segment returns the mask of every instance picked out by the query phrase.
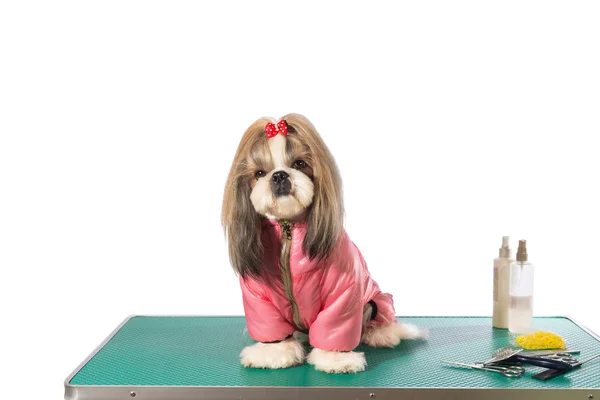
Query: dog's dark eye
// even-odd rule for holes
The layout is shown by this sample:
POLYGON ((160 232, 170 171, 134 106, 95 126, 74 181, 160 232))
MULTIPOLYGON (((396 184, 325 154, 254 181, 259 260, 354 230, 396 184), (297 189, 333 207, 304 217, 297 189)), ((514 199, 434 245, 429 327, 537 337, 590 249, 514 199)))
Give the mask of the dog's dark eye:
POLYGON ((265 176, 266 175, 265 171, 261 170, 260 170, 255 173, 255 178, 258 179, 265 176))
POLYGON ((292 166, 293 168, 298 170, 302 169, 306 167, 306 162, 302 160, 296 160, 293 164, 292 166))

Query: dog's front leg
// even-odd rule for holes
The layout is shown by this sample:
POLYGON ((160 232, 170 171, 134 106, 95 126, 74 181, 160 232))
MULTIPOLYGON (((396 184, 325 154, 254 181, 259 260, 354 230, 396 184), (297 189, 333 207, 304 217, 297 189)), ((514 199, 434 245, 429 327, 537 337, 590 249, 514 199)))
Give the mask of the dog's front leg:
POLYGON ((353 351, 360 343, 362 329, 363 305, 359 299, 362 292, 362 285, 353 281, 347 285, 337 285, 332 291, 327 291, 328 295, 323 301, 327 305, 319 314, 310 328, 309 335, 310 343, 314 348, 306 360, 318 370, 329 373, 355 373, 364 371, 367 363, 364 353, 353 351))
POLYGON ((329 351, 316 348, 312 350, 307 359, 308 363, 314 366, 318 370, 329 373, 338 374, 356 373, 364 371, 367 363, 364 353, 352 351, 329 351))
POLYGON ((240 279, 248 332, 252 338, 258 342, 243 349, 239 355, 242 366, 254 368, 273 369, 286 368, 303 363, 305 358, 305 348, 293 335, 295 329, 285 318, 265 293, 261 291, 261 286, 250 280, 240 279))
POLYGON ((274 343, 256 343, 243 349, 240 355, 242 365, 246 367, 252 368, 275 369, 286 368, 301 364, 305 358, 305 350, 301 343, 297 341, 293 336, 280 342, 274 343))

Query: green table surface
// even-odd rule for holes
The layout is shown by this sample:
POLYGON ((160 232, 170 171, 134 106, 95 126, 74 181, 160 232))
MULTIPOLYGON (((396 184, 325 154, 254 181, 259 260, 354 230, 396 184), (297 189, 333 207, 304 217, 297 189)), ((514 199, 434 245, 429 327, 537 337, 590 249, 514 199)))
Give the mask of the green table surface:
MULTIPOLYGON (((520 378, 508 378, 496 373, 445 366, 440 361, 482 362, 490 358, 495 349, 511 344, 509 331, 492 328, 491 318, 481 317, 398 317, 400 321, 412 323, 431 331, 428 340, 404 341, 395 349, 377 349, 360 346, 356 351, 364 351, 368 362, 366 372, 349 375, 333 375, 317 371, 309 364, 281 370, 246 369, 240 365, 239 354, 243 347, 253 343, 246 331, 245 319, 241 317, 135 316, 128 319, 114 334, 65 384, 73 386, 184 386, 207 387, 320 387, 431 388, 600 388, 600 360, 596 360, 564 375, 545 382, 531 378, 542 368, 527 366, 527 373, 520 378)), ((594 335, 566 317, 533 318, 535 327, 561 334, 568 343, 569 348, 582 351, 577 357, 583 360, 600 352, 600 340, 594 335)))

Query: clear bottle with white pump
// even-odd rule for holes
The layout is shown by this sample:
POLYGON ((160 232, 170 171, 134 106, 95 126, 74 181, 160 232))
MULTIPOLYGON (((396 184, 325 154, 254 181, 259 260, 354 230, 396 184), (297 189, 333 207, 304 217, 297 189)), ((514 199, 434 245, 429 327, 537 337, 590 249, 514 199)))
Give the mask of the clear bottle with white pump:
POLYGON ((511 263, 515 260, 511 258, 511 250, 509 246, 509 236, 502 236, 502 245, 499 251, 499 256, 494 259, 493 282, 493 312, 492 321, 493 327, 501 329, 507 329, 509 320, 509 295, 510 269, 511 263))
POLYGON ((525 240, 520 240, 516 256, 516 261, 511 264, 510 273, 509 304, 509 324, 508 328, 511 333, 520 334, 532 333, 533 309, 534 265, 528 261, 528 257, 525 240))

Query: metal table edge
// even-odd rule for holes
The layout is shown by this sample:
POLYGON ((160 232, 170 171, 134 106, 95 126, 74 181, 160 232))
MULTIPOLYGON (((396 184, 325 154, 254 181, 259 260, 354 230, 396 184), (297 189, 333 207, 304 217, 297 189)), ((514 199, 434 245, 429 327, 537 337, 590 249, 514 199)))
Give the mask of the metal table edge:
MULTIPOLYGON (((205 390, 227 390, 231 391, 248 390, 256 391, 271 390, 287 390, 292 392, 301 390, 306 391, 318 390, 343 392, 346 388, 324 386, 320 387, 315 386, 311 388, 291 386, 255 386, 251 387, 233 386, 224 387, 220 386, 166 386, 162 385, 148 386, 114 385, 107 386, 103 385, 74 385, 70 382, 75 376, 117 333, 127 322, 136 317, 182 317, 243 318, 243 315, 206 315, 184 314, 131 314, 126 317, 75 369, 64 381, 65 391, 65 399, 78 399, 74 395, 78 389, 122 390, 125 388, 133 392, 144 391, 150 389, 205 390)), ((491 390, 500 391, 506 390, 511 391, 527 391, 531 390, 561 392, 568 392, 581 391, 588 392, 593 391, 600 395, 600 389, 567 388, 563 389, 550 388, 546 389, 524 388, 506 388, 502 389, 486 388, 446 388, 424 387, 375 388, 361 387, 354 387, 346 390, 359 391, 368 390, 372 393, 393 390, 412 390, 429 391, 433 390, 462 391, 487 391, 491 390)), ((534 318, 563 318, 567 319, 593 337, 600 341, 600 336, 570 316, 562 315, 535 316, 534 318)), ((489 318, 489 316, 397 316, 398 319, 404 317, 411 318, 489 318)))
POLYGON ((126 323, 131 319, 142 315, 137 315, 133 314, 127 316, 92 352, 72 371, 64 381, 65 388, 82 387, 86 387, 87 386, 75 385, 71 385, 70 381, 74 378, 77 373, 107 344, 126 323))
POLYGON ((407 387, 392 388, 338 387, 232 387, 225 388, 217 387, 168 387, 168 395, 163 387, 107 387, 98 386, 86 388, 80 392, 75 388, 66 392, 65 400, 117 400, 137 398, 147 400, 217 400, 243 399, 248 400, 300 400, 304 399, 313 400, 321 399, 332 400, 362 399, 367 400, 389 400, 403 398, 415 400, 427 399, 446 400, 503 400, 507 398, 514 400, 581 400, 598 398, 600 394, 600 389, 592 389, 578 388, 574 389, 530 388, 456 388, 422 387, 417 388, 407 387))

